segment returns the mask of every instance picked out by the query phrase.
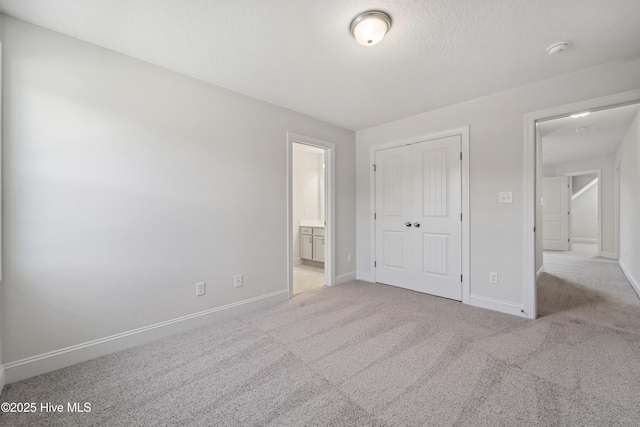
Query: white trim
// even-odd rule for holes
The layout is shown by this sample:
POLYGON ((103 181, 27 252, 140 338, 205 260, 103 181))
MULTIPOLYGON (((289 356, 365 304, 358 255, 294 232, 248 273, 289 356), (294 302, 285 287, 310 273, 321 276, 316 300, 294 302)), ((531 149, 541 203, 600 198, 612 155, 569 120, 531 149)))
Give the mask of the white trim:
POLYGON ((582 243, 595 244, 599 243, 599 239, 597 238, 586 238, 576 237, 572 237, 571 239, 572 243, 582 243))
MULTIPOLYGON (((417 136, 375 145, 370 147, 370 165, 375 164, 376 151, 452 136, 459 135, 461 139, 462 163, 461 174, 462 196, 462 212, 463 216, 462 227, 462 273, 463 277, 462 288, 462 303, 469 304, 470 290, 470 250, 469 237, 470 231, 469 210, 469 167, 470 163, 469 154, 469 125, 456 128, 429 134, 417 136)), ((370 209, 369 213, 370 223, 370 246, 371 274, 363 273, 358 273, 358 279, 376 283, 376 278, 373 263, 376 259, 376 252, 375 235, 376 227, 373 218, 376 200, 375 195, 375 174, 371 165, 370 168, 370 209)))
POLYGON ((0 366, 0 393, 1 393, 6 383, 6 379, 4 367, 2 366, 0 366))
POLYGON ((622 260, 619 260, 618 263, 621 269, 629 282, 640 299, 640 284, 635 280, 631 274, 629 269, 625 266, 622 260))
POLYGON ((370 282, 371 283, 375 283, 375 280, 373 275, 365 273, 357 272, 357 276, 356 279, 362 281, 370 282))
POLYGON ((295 258, 293 261, 293 265, 298 265, 303 264, 303 259, 301 258, 295 258))
POLYGON ((600 257, 612 259, 618 259, 618 256, 613 252, 599 252, 598 256, 600 257))
POLYGON ((537 271, 536 276, 536 283, 538 282, 541 277, 544 273, 544 266, 545 265, 541 266, 539 270, 537 271))
POLYGON ((614 243, 615 259, 620 258, 620 226, 619 222, 620 214, 620 161, 616 161, 614 172, 614 225, 615 229, 614 236, 615 238, 614 243))
POLYGON ((293 189, 292 160, 293 143, 298 143, 324 149, 325 155, 325 244, 325 284, 332 287, 336 282, 335 271, 336 262, 335 255, 335 166, 335 144, 330 142, 292 132, 287 132, 286 154, 287 158, 287 216, 286 220, 287 226, 287 283, 289 298, 293 297, 293 211, 292 205, 293 189))
POLYGON ((585 192, 595 185, 600 181, 597 177, 590 182, 573 195, 571 195, 572 200, 574 200, 580 196, 585 192))
POLYGON ((256 309, 265 306, 286 300, 288 290, 284 289, 275 292, 199 312, 140 328, 57 350, 15 361, 2 365, 6 372, 6 383, 11 383, 75 364, 157 339, 186 330, 225 317, 236 316, 256 309))
POLYGON ((478 295, 471 294, 469 304, 473 306, 492 310, 521 317, 529 317, 523 312, 524 308, 523 304, 518 304, 511 302, 478 295))
POLYGON ((336 276, 336 279, 335 284, 337 285, 346 283, 357 280, 357 272, 353 271, 351 272, 336 276))
POLYGON ((536 139, 535 124, 537 120, 550 119, 565 116, 578 111, 590 111, 628 104, 640 102, 640 89, 552 108, 528 113, 523 116, 523 234, 523 299, 524 309, 529 318, 536 318, 536 302, 535 235, 534 231, 535 223, 535 205, 536 157, 536 139))

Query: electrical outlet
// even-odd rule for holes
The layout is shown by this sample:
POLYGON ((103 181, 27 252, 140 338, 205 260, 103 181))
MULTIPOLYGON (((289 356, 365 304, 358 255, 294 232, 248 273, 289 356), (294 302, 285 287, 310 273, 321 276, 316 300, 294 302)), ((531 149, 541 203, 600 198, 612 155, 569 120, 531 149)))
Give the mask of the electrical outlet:
POLYGON ((347 256, 347 262, 350 263, 352 262, 352 256, 353 255, 349 254, 347 256))
POLYGON ((499 195, 499 203, 512 203, 512 199, 513 193, 511 192, 500 192, 499 195))
POLYGON ((235 288, 242 287, 243 285, 243 275, 241 274, 239 274, 234 276, 234 286, 235 288))
POLYGON ((198 282, 200 283, 196 283, 196 296, 203 296, 205 293, 206 283, 204 282, 198 282))
POLYGON ((489 277, 489 282, 493 284, 497 284, 498 282, 498 273, 496 272, 490 272, 489 277))

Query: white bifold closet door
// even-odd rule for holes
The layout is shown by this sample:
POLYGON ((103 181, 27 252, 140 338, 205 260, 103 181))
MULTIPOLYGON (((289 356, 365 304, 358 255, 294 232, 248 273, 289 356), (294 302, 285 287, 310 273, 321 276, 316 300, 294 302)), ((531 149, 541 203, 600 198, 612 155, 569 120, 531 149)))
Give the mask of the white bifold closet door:
POLYGON ((461 301, 462 293, 462 232, 461 139, 458 135, 382 150, 376 151, 375 195, 376 199, 376 282, 383 283, 461 301))

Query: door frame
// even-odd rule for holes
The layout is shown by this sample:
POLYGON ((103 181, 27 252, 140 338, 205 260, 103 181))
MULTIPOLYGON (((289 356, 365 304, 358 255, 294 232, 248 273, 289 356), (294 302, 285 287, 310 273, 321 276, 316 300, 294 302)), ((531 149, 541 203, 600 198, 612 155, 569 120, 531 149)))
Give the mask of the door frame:
MULTIPOLYGON (((596 174, 598 179, 597 186, 597 199, 598 221, 597 228, 598 250, 598 256, 601 256, 602 252, 602 221, 601 190, 602 180, 601 176, 602 172, 601 168, 589 170, 564 173, 566 174, 563 175, 571 178, 576 176, 591 175, 596 174)), ((572 251, 573 241, 572 233, 573 223, 573 197, 572 178, 568 181, 570 186, 569 201, 569 251, 572 251)))
POLYGON ((640 103, 640 89, 596 98, 527 113, 523 115, 523 296, 524 314, 531 319, 535 319, 537 315, 536 301, 537 301, 535 260, 536 248, 535 228, 536 212, 536 178, 538 170, 542 174, 541 166, 536 163, 536 152, 538 144, 536 137, 536 122, 558 118, 585 111, 594 111, 632 104, 640 103))
MULTIPOLYGON (((433 140, 451 136, 460 136, 461 140, 462 161, 461 170, 462 198, 462 260, 462 303, 470 305, 470 283, 469 216, 469 125, 447 130, 374 145, 370 147, 370 214, 372 219, 375 212, 376 202, 375 173, 374 168, 376 151, 433 140)), ((376 283, 376 269, 373 264, 376 259, 376 225, 375 220, 370 222, 370 236, 371 242, 370 255, 372 262, 372 281, 376 283)))
POLYGON ((324 265, 325 277, 325 284, 332 287, 335 283, 335 164, 335 144, 327 141, 292 132, 287 132, 286 154, 287 158, 287 220, 287 261, 286 259, 288 297, 293 298, 293 267, 294 263, 293 252, 293 158, 293 143, 297 143, 323 149, 325 158, 325 204, 324 208, 325 228, 325 261, 324 265))

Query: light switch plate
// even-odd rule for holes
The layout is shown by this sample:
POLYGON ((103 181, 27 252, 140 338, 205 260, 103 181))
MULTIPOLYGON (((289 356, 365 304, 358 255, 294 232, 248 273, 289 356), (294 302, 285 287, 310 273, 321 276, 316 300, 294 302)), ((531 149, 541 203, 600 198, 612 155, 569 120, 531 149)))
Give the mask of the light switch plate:
POLYGON ((499 203, 512 203, 513 199, 512 192, 500 192, 499 195, 499 203))

